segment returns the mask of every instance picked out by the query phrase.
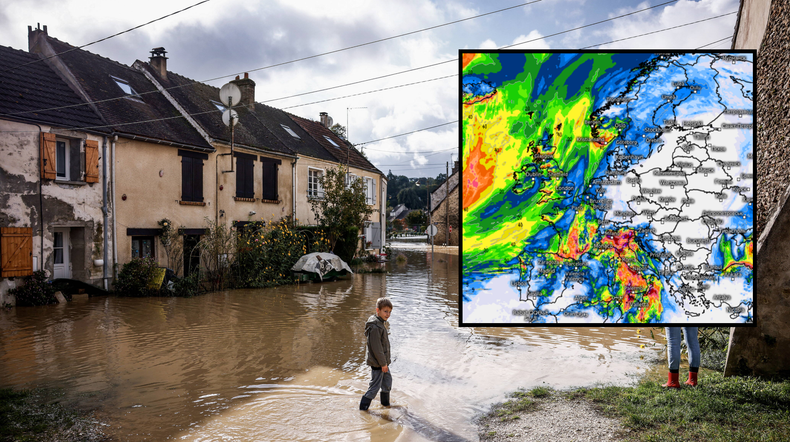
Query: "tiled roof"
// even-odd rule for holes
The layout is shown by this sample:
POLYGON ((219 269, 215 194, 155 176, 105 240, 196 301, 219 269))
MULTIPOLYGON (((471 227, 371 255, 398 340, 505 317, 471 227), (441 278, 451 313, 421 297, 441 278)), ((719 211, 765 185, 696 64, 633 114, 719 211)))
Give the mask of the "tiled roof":
POLYGON ((348 164, 354 167, 383 175, 383 173, 379 170, 348 142, 340 138, 333 132, 318 122, 309 120, 291 114, 287 114, 316 140, 342 164, 348 164), (327 139, 327 137, 332 140, 334 144, 327 139))
POLYGON ((336 158, 289 116, 287 112, 260 103, 256 103, 256 111, 264 123, 288 148, 301 155, 321 159, 332 162, 337 162, 336 158), (295 138, 286 131, 282 126, 286 126, 296 134, 300 138, 295 138))
MULTIPOLYGON (((74 128, 104 125, 101 120, 87 104, 71 107, 63 107, 84 103, 79 97, 45 62, 41 61, 38 55, 0 45, 0 118, 30 121, 49 124, 66 128, 74 128), (61 109, 32 112, 25 111, 48 109, 57 107, 61 109)), ((107 132, 107 129, 95 129, 99 132, 107 132)))
POLYGON ((47 36, 46 39, 83 88, 90 98, 94 101, 102 116, 115 131, 124 134, 135 135, 205 149, 213 149, 208 143, 142 73, 130 67, 84 50, 78 49, 63 53, 74 48, 68 44, 47 36), (134 98, 127 95, 116 82, 113 77, 126 81, 139 96, 134 98))
MULTIPOLYGON (((149 63, 138 61, 137 64, 148 70, 156 79, 208 134, 211 138, 225 142, 230 143, 231 134, 229 127, 222 122, 222 113, 212 102, 219 102, 219 88, 198 82, 178 74, 168 71, 166 80, 159 76, 149 63)), ((261 121, 259 109, 260 105, 256 103, 256 112, 252 112, 243 106, 233 107, 239 116, 239 121, 234 130, 234 143, 249 147, 292 155, 294 153, 261 121)))
MULTIPOLYGON (((447 193, 447 181, 444 181, 431 195, 431 213, 443 202, 446 197, 447 193)), ((450 176, 449 181, 449 188, 450 194, 458 186, 459 182, 460 174, 457 172, 450 176)))

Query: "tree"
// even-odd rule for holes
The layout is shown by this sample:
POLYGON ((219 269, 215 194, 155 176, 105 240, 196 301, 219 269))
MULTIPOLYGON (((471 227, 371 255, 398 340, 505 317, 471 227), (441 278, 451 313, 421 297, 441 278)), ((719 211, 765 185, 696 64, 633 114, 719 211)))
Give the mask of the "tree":
POLYGON ((427 217, 422 210, 412 210, 406 217, 406 222, 409 226, 416 225, 423 225, 427 224, 427 217))
POLYGON ((337 123, 332 126, 329 129, 338 136, 344 140, 346 140, 346 136, 347 132, 346 127, 341 125, 337 123))
POLYGON ((398 204, 405 204, 407 208, 413 209, 425 206, 421 198, 419 196, 415 187, 410 187, 400 190, 397 195, 397 200, 398 204))
POLYGON ((317 223, 324 228, 330 242, 330 248, 334 250, 336 243, 350 226, 361 230, 364 226, 364 222, 372 212, 366 201, 366 196, 363 181, 358 177, 347 185, 347 181, 345 169, 341 167, 326 169, 325 174, 319 178, 319 182, 324 192, 323 198, 315 198, 310 200, 313 212, 316 218, 317 223))

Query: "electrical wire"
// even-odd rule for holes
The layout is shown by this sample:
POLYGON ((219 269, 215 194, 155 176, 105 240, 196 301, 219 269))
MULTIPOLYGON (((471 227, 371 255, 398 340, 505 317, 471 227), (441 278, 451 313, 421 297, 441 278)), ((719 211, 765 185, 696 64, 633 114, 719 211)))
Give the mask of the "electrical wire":
POLYGON ((212 0, 204 0, 190 6, 158 18, 137 26, 86 44, 81 46, 72 48, 68 50, 46 57, 16 66, 17 67, 8 68, 0 72, 12 71, 25 66, 36 63, 79 49, 113 38, 132 31, 172 16, 210 1, 212 0))
POLYGON ((420 129, 412 131, 391 136, 369 141, 355 144, 355 146, 361 146, 372 143, 389 139, 403 136, 419 132, 421 132, 448 125, 458 123, 459 120, 452 121, 425 128, 420 129))
POLYGON ((615 40, 585 47, 580 49, 587 49, 603 45, 632 39, 654 34, 695 24, 719 18, 727 16, 734 14, 737 14, 737 10, 729 13, 716 16, 691 22, 684 24, 662 29, 633 36, 615 40))
MULTIPOLYGON (((454 59, 438 62, 385 75, 374 77, 367 79, 293 95, 261 101, 263 103, 268 103, 289 98, 293 98, 301 96, 376 80, 445 64, 452 63, 457 63, 458 59, 454 59)), ((621 18, 632 15, 672 3, 679 1, 673 0, 656 5, 590 24, 567 30, 536 39, 520 42, 513 45, 502 47, 505 48, 538 40, 548 38, 621 18)), ((114 98, 87 102, 73 105, 56 107, 37 110, 0 114, 0 116, 9 116, 19 114, 50 111, 74 107, 107 102, 125 98, 122 96, 114 98)), ((219 79, 231 77, 239 74, 238 72, 233 74, 227 75, 165 88, 166 91, 203 83, 219 79)), ((270 68, 275 66, 292 63, 299 60, 293 60, 291 61, 246 71, 249 72, 270 68)), ((158 89, 146 92, 138 93, 138 96, 161 92, 158 89)), ((413 31, 409 33, 400 35, 407 35, 433 28, 433 27, 417 31, 413 31)), ((498 10, 482 15, 489 15, 496 12, 500 12, 503 10, 498 10)), ((398 37, 396 36, 381 40, 381 41, 398 37)), ((315 55, 310 57, 315 57, 329 53, 315 55)), ((529 3, 525 3, 514 7, 519 7, 529 3)), ((338 52, 349 48, 329 52, 338 52)), ((441 24, 434 27, 441 27, 441 24)))
POLYGON ((727 37, 721 39, 696 48, 698 50, 714 44, 729 40, 731 40, 732 39, 734 35, 731 35, 727 37))

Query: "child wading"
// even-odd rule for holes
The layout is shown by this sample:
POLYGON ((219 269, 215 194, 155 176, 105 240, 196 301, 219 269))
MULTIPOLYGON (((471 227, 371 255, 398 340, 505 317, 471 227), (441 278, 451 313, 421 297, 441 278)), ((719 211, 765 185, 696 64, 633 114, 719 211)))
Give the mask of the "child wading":
POLYGON ((360 410, 367 410, 380 389, 380 399, 383 406, 390 406, 389 396, 392 384, 392 378, 389 368, 391 361, 390 345, 388 335, 389 326, 388 322, 393 306, 389 298, 383 297, 376 301, 376 314, 371 316, 367 321, 365 327, 365 335, 367 339, 367 364, 371 366, 372 376, 367 392, 363 396, 360 403, 360 410))

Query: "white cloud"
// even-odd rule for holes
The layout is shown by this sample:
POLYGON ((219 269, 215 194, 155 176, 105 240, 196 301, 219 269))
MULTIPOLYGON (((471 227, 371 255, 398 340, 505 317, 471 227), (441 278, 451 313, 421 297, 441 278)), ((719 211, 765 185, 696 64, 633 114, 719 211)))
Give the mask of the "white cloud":
POLYGON ((512 40, 511 45, 516 45, 509 48, 510 49, 550 49, 550 46, 542 34, 536 30, 532 30, 528 35, 520 35, 512 40), (519 44, 523 42, 527 42, 529 43, 519 44))

